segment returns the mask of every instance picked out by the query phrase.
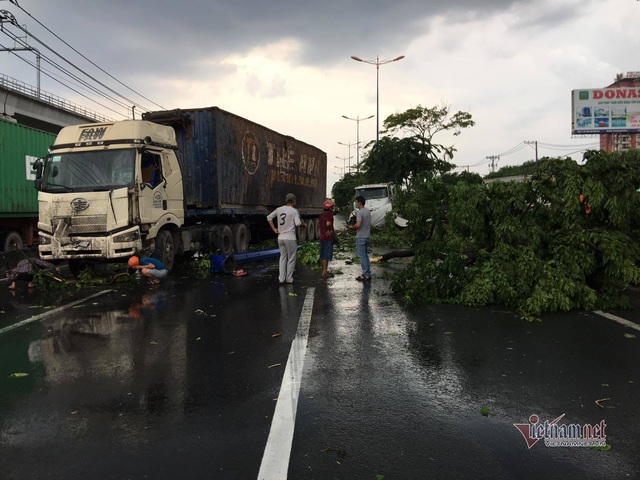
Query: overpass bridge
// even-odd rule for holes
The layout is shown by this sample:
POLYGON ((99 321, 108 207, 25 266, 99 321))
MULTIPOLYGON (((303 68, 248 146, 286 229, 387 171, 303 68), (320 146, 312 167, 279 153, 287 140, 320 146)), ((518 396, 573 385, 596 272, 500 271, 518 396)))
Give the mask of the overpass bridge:
POLYGON ((0 118, 39 130, 56 134, 65 126, 85 123, 110 122, 114 120, 99 113, 83 107, 52 94, 46 92, 0 73, 0 118))

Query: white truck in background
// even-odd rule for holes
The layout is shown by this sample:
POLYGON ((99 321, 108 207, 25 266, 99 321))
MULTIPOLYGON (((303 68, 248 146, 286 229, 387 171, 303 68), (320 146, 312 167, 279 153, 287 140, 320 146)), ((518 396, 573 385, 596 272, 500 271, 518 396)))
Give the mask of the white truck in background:
MULTIPOLYGON (((355 189, 355 197, 360 196, 364 197, 366 201, 365 205, 371 212, 371 227, 377 227, 385 225, 386 215, 392 211, 393 203, 395 200, 395 185, 388 183, 376 183, 357 186, 355 189)), ((396 225, 403 228, 407 226, 407 220, 397 216, 393 219, 396 225)), ((355 215, 354 211, 351 215, 355 215)))

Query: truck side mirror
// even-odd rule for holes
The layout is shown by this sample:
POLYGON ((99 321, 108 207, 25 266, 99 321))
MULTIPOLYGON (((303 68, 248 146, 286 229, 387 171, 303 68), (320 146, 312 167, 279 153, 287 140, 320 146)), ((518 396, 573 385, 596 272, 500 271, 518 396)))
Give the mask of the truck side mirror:
POLYGON ((42 158, 38 158, 34 163, 32 166, 32 170, 35 170, 36 174, 35 182, 34 183, 34 187, 39 191, 41 190, 42 182, 42 177, 44 165, 44 162, 42 158))

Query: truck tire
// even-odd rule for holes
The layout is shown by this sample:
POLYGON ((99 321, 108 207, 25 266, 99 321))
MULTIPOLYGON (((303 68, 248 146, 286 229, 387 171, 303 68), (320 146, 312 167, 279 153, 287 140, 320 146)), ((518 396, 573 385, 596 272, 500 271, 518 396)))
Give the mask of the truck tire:
POLYGON ((219 243, 218 247, 221 253, 226 255, 233 253, 233 234, 232 229, 228 225, 224 225, 221 229, 219 235, 219 243))
POLYGON ((8 252, 21 250, 23 248, 23 244, 21 236, 15 231, 12 231, 2 235, 2 248, 4 252, 8 252))
POLYGON ((242 223, 232 224, 233 249, 234 247, 235 252, 245 252, 248 250, 249 238, 249 231, 246 225, 242 223))
POLYGON ((156 237, 155 242, 155 249, 153 257, 157 259, 163 263, 170 273, 174 266, 175 256, 175 249, 173 237, 170 231, 166 230, 161 230, 156 237))
POLYGON ((307 225, 307 237, 308 241, 312 241, 316 239, 317 237, 317 230, 316 223, 313 219, 309 219, 306 221, 307 225))
POLYGON ((296 226, 297 234, 297 235, 299 243, 305 243, 307 238, 307 229, 302 227, 303 226, 298 226, 297 228, 296 226))

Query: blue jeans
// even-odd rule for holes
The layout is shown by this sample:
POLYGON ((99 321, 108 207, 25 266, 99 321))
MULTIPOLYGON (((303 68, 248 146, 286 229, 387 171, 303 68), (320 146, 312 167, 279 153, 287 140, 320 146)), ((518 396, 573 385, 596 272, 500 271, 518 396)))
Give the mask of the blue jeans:
POLYGON ((362 271, 363 276, 367 277, 371 276, 370 266, 370 262, 367 251, 370 243, 370 237, 356 237, 356 253, 360 260, 362 271))

